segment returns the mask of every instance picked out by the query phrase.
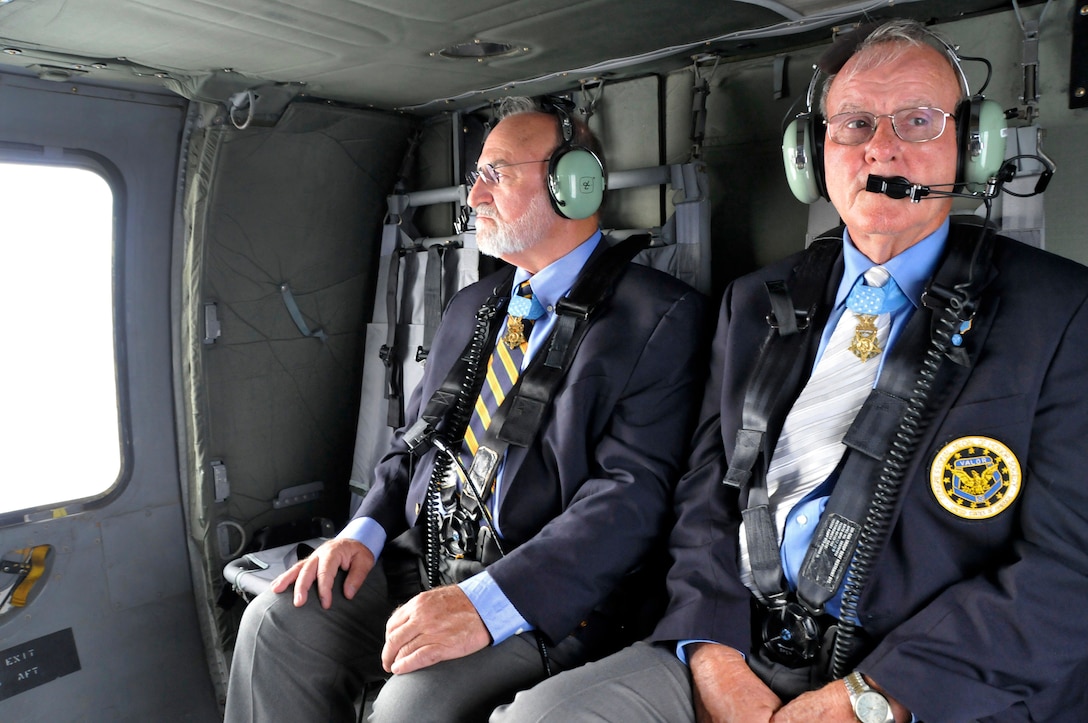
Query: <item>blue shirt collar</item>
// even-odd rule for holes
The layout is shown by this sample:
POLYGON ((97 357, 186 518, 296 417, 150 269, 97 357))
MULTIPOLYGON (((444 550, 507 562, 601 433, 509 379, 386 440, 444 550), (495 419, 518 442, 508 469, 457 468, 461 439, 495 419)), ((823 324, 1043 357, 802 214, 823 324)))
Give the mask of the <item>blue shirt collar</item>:
POLYGON ((550 312, 559 299, 569 291, 585 263, 597 247, 602 238, 602 233, 598 230, 584 242, 534 275, 521 268, 516 269, 513 281, 514 289, 523 281, 532 277, 531 285, 534 297, 550 312))
MULTIPOLYGON (((883 264, 915 308, 920 307, 920 299, 926 283, 933 275, 946 243, 951 222, 946 218, 943 224, 931 234, 883 264)), ((836 308, 842 305, 857 279, 875 264, 855 247, 849 236, 848 230, 844 230, 843 236, 844 258, 844 273, 836 295, 836 308)))

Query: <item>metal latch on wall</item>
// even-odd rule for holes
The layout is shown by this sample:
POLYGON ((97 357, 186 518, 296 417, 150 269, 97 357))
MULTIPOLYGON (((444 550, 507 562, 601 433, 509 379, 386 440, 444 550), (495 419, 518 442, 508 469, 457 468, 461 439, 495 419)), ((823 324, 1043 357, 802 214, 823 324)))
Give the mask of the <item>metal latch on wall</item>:
POLYGON ((15 550, 15 554, 22 556, 22 560, 0 560, 0 573, 17 575, 18 579, 9 589, 9 593, 0 608, 9 602, 12 607, 24 607, 27 603, 34 587, 41 578, 45 571, 48 554, 52 549, 50 545, 39 545, 34 547, 15 550))
POLYGON ((206 345, 214 344, 221 334, 221 326, 218 317, 216 302, 205 302, 203 306, 204 316, 204 328, 203 343, 206 345))

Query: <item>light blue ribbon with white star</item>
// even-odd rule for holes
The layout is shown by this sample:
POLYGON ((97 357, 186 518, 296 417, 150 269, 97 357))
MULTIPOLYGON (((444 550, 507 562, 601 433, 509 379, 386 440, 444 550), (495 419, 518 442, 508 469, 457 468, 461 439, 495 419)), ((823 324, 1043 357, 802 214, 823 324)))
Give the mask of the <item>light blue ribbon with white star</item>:
POLYGON ((545 310, 541 303, 534 297, 529 298, 515 294, 511 299, 509 303, 507 312, 509 316, 531 320, 535 320, 539 318, 544 314, 545 310))
POLYGON ((876 315, 895 311, 906 301, 906 297, 893 279, 889 278, 883 287, 868 286, 863 284, 862 278, 855 284, 847 298, 846 304, 848 309, 857 314, 876 315))

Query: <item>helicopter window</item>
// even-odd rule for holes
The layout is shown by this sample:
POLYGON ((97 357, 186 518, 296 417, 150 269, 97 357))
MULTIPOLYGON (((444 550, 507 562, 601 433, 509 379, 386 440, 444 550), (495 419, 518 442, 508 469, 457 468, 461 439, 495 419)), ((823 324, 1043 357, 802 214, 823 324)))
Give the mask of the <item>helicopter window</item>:
POLYGON ((114 320, 114 192, 103 176, 87 168, 36 163, 0 163, 0 191, 4 210, 0 215, 0 266, 3 270, 3 332, 0 343, 0 397, 6 423, 0 435, 0 460, 5 474, 0 478, 0 513, 50 507, 102 495, 120 478, 122 457, 114 320))

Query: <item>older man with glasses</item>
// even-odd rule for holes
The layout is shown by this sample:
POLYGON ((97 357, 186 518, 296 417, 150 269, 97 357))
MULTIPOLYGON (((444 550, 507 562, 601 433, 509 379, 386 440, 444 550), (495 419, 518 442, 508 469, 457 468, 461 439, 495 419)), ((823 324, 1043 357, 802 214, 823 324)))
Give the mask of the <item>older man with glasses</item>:
MULTIPOLYGON (((677 486, 669 608, 651 638, 612 656, 558 676, 521 695, 493 721, 720 721, 738 723, 846 723, 1088 721, 1088 618, 1080 612, 1088 595, 1088 486, 1082 459, 1088 432, 1085 362, 1088 351, 1088 269, 950 216, 954 194, 972 194, 965 168, 978 159, 983 131, 954 49, 914 21, 892 21, 842 38, 831 47, 822 113, 810 113, 805 150, 815 152, 828 196, 844 223, 802 252, 735 282, 723 297, 704 409, 688 471, 677 486)), ((813 161, 787 152, 787 164, 813 161)))
POLYGON ((652 624, 653 602, 662 603, 663 577, 651 564, 688 442, 701 387, 703 300, 697 291, 667 274, 630 263, 631 248, 602 238, 597 222, 606 173, 588 128, 562 108, 543 113, 522 101, 498 122, 485 141, 470 191, 479 250, 509 262, 510 267, 461 291, 452 299, 433 340, 423 379, 356 515, 342 532, 284 574, 246 609, 233 657, 226 720, 351 721, 364 676, 388 677, 375 703, 373 721, 485 720, 493 708, 546 677, 616 650, 652 624))

